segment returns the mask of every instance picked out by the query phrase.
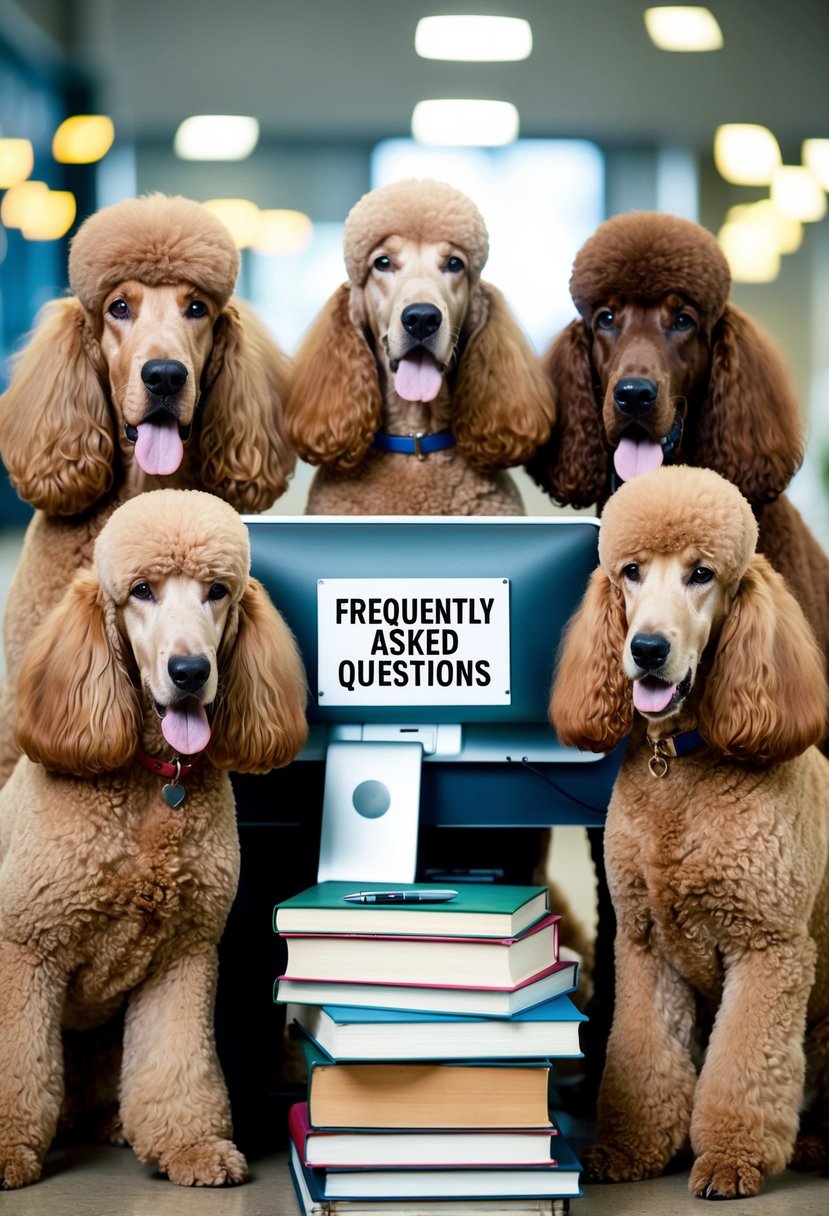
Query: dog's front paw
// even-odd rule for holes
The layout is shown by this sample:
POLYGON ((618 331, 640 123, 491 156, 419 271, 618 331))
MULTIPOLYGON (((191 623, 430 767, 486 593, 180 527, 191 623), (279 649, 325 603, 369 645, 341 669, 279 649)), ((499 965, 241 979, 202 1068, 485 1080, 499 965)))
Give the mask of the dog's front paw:
POLYGON ((761 1187, 764 1174, 758 1163, 745 1160, 736 1160, 711 1152, 705 1152, 696 1159, 692 1168, 689 1179, 689 1190, 701 1199, 719 1200, 749 1197, 757 1194, 761 1187))
POLYGON ((636 1155, 622 1147, 618 1147, 608 1142, 601 1142, 586 1150, 581 1156, 585 1182, 619 1182, 636 1181, 656 1176, 661 1173, 662 1165, 661 1161, 651 1160, 646 1156, 636 1155))
POLYGON ((16 1145, 5 1149, 0 1146, 0 1189, 16 1189, 37 1181, 40 1177, 42 1164, 40 1156, 33 1150, 25 1145, 16 1145))
POLYGON ((178 1185, 219 1187, 243 1183, 247 1177, 247 1166, 245 1158, 231 1141, 223 1139, 201 1141, 174 1151, 162 1159, 161 1164, 170 1181, 178 1185))

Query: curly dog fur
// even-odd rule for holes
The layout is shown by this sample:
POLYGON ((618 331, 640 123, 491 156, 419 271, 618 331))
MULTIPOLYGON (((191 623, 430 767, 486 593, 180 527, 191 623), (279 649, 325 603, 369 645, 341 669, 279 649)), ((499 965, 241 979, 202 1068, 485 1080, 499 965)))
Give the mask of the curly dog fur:
POLYGON ((299 353, 286 415, 289 438, 302 458, 320 467, 312 482, 307 510, 315 514, 522 514, 520 494, 504 469, 523 463, 548 436, 554 410, 540 365, 497 289, 479 279, 488 254, 488 235, 479 211, 464 194, 442 182, 406 180, 369 192, 351 209, 344 230, 344 255, 349 281, 334 293, 311 328, 299 353), (451 430, 455 444, 422 458, 371 447, 379 431, 398 436, 426 435, 451 430))
POLYGON ((557 426, 552 438, 528 465, 533 478, 557 501, 579 507, 606 503, 617 475, 626 481, 637 468, 666 460, 711 468, 733 482, 751 503, 759 524, 759 549, 788 580, 817 637, 829 669, 829 560, 783 492, 803 458, 803 423, 785 367, 770 340, 749 317, 729 301, 730 271, 715 238, 698 224, 673 216, 646 211, 612 217, 587 241, 575 259, 569 288, 580 315, 553 342, 543 359, 557 405, 557 426), (652 386, 637 398, 631 381, 652 386))
POLYGON ((245 1160, 232 1143, 228 1100, 213 1041, 216 947, 236 889, 239 861, 233 794, 226 769, 260 772, 288 763, 305 741, 305 680, 293 638, 260 585, 250 578, 247 531, 232 507, 201 491, 159 490, 138 496, 116 510, 97 538, 94 567, 80 572, 28 645, 20 675, 19 762, 0 796, 0 1184, 11 1189, 37 1180, 65 1098, 61 1028, 87 1032, 123 1015, 123 1060, 109 1096, 120 1104, 120 1128, 141 1161, 156 1162, 174 1183, 215 1186, 244 1180, 245 1160), (192 739, 191 769, 181 780, 186 799, 177 810, 162 797, 162 779, 140 762, 139 751, 163 759, 185 739, 192 739))
POLYGON ((34 627, 58 600, 77 567, 89 562, 95 537, 116 505, 143 490, 166 486, 208 490, 244 511, 264 511, 285 488, 296 459, 283 438, 282 409, 288 386, 289 364, 250 309, 232 296, 239 265, 238 253, 225 226, 200 204, 184 198, 155 195, 120 202, 88 218, 72 241, 68 266, 73 295, 48 304, 29 342, 14 363, 10 386, 0 400, 0 452, 19 495, 36 508, 10 592, 5 623, 7 681, 0 721, 0 782, 17 760, 12 741, 15 679, 23 648, 34 627), (153 382, 151 373, 160 364, 175 370, 172 381, 153 382))
POLYGON ((818 749, 827 713, 827 687, 813 634, 783 579, 755 549, 757 528, 750 506, 735 487, 710 470, 666 466, 623 485, 605 506, 600 535, 600 565, 564 638, 551 700, 551 718, 562 742, 601 751, 631 735, 609 807, 605 839, 606 868, 619 924, 616 937, 617 1000, 598 1106, 598 1143, 584 1158, 593 1178, 620 1181, 655 1176, 689 1140, 695 1157, 688 1186, 705 1199, 755 1195, 765 1177, 789 1164, 826 1165, 829 1112, 829 762, 818 749), (689 751, 665 760, 655 755, 655 743, 669 753, 668 739, 697 729, 689 751), (796 1145, 803 1084, 815 1105, 796 1145))

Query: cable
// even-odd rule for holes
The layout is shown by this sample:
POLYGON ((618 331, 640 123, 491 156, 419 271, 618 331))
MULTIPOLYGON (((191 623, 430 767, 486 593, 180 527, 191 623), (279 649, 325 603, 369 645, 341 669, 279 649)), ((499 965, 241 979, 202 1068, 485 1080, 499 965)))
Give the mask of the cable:
POLYGON ((556 791, 560 795, 582 808, 604 816, 607 814, 607 808, 594 806, 580 799, 560 786, 539 769, 530 764, 526 756, 522 757, 520 761, 514 759, 510 756, 506 756, 506 760, 511 763, 519 763, 530 772, 537 776, 556 791))

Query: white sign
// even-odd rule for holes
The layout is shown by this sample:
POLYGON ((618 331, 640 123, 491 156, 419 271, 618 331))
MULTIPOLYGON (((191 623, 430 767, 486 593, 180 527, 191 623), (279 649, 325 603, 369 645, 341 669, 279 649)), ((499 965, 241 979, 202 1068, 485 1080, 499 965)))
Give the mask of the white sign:
POLYGON ((318 693, 320 706, 499 705, 510 704, 509 580, 500 578, 370 578, 366 579, 327 579, 318 581, 318 693))

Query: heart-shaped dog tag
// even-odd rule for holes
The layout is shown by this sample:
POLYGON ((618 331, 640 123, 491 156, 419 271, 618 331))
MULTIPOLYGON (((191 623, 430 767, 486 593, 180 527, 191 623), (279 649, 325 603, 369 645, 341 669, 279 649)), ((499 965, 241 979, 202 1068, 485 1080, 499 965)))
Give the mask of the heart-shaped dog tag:
POLYGON ((174 783, 172 784, 165 784, 162 788, 162 794, 166 802, 174 809, 180 806, 185 797, 186 790, 181 784, 174 783))

